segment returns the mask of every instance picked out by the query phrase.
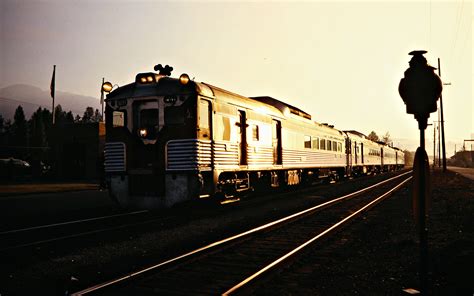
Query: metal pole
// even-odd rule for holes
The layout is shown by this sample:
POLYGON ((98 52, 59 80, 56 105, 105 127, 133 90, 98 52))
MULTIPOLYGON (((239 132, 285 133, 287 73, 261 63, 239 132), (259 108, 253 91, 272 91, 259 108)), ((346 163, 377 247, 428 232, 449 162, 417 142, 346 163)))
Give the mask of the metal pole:
POLYGON ((425 136, 424 129, 420 129, 420 147, 423 152, 422 157, 418 161, 420 175, 419 174, 420 179, 419 183, 420 187, 419 192, 419 225, 420 247, 420 277, 421 291, 422 295, 428 295, 427 289, 428 287, 428 278, 427 280, 428 269, 427 265, 428 261, 428 245, 427 240, 426 217, 426 184, 427 178, 425 168, 425 136))
POLYGON ((101 119, 102 123, 104 120, 104 92, 102 88, 103 84, 104 86, 105 78, 103 78, 101 86, 101 105, 102 111, 101 115, 102 114, 101 119))
POLYGON ((435 168, 436 164, 436 121, 434 121, 433 124, 433 138, 434 136, 433 141, 433 169, 435 168))
MULTIPOLYGON (((444 123, 443 108, 442 93, 440 96, 440 101, 441 119, 441 129, 442 141, 443 159, 443 172, 446 172, 446 159, 445 142, 444 123)), ((438 66, 439 76, 441 77, 440 58, 438 58, 438 66)))

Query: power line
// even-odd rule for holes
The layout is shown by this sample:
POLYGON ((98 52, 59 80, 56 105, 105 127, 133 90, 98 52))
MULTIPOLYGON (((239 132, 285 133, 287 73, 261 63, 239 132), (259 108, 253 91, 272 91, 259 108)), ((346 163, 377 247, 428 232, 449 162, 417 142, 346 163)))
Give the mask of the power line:
POLYGON ((456 33, 455 33, 453 45, 451 55, 451 60, 453 60, 453 58, 457 42, 458 38, 458 36, 462 20, 463 14, 464 0, 462 0, 460 7, 460 9, 458 9, 458 12, 456 18, 456 33))

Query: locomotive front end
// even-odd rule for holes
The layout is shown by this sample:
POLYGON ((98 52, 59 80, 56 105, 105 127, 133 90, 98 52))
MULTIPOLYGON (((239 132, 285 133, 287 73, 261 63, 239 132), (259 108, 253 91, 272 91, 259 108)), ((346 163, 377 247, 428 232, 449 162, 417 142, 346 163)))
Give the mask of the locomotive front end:
MULTIPOLYGON (((166 207, 183 200, 174 200, 166 197, 166 144, 171 140, 178 141, 184 139, 196 138, 196 109, 197 95, 195 83, 189 80, 174 79, 165 74, 147 73, 141 73, 136 76, 135 82, 116 89, 107 95, 105 112, 106 117, 105 171, 110 195, 122 208, 144 208, 148 209, 166 207)), ((185 200, 189 196, 183 195, 181 199, 185 200)))

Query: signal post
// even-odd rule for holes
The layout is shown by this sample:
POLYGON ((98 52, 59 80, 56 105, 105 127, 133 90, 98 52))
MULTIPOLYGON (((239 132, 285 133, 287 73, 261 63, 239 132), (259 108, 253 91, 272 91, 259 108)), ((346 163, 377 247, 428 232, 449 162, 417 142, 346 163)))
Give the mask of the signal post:
POLYGON ((426 205, 430 194, 429 166, 427 154, 425 150, 425 131, 430 113, 437 111, 437 100, 440 98, 442 90, 442 83, 440 78, 434 72, 435 68, 429 65, 423 54, 428 52, 421 49, 408 53, 413 56, 409 63, 410 67, 404 72, 404 78, 401 79, 399 86, 399 93, 403 100, 406 106, 406 112, 413 115, 418 122, 418 126, 420 131, 420 146, 417 150, 415 156, 413 174, 414 174, 413 189, 413 206, 415 221, 418 225, 420 244, 420 290, 423 295, 428 295, 428 281, 427 277, 428 251, 426 219, 427 213, 426 205))

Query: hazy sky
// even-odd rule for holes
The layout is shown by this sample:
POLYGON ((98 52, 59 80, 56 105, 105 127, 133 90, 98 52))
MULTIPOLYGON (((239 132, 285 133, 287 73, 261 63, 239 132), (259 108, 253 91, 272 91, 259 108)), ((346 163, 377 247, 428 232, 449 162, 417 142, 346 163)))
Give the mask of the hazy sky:
MULTIPOLYGON (((334 124, 338 129, 355 129, 367 134, 374 129, 380 136, 388 131, 394 138, 418 139, 417 124, 413 116, 405 113, 405 106, 398 93, 398 84, 408 66, 409 52, 416 49, 428 50, 427 58, 430 64, 437 67, 437 57, 441 58, 442 81, 453 83, 443 91, 447 139, 458 142, 470 137, 474 130, 472 47, 473 6, 471 1, 397 1, 391 2, 319 1, 293 2, 255 1, 179 2, 145 1, 18 1, 0 0, 0 87, 20 83, 32 84, 45 90, 49 88, 53 65, 57 64, 56 89, 99 98, 102 77, 121 86, 132 82, 137 73, 153 71, 153 66, 159 63, 173 65, 175 78, 185 72, 198 81, 203 81, 246 96, 268 95, 283 100, 310 113, 317 122, 334 124)), ((437 114, 432 114, 429 121, 437 120, 437 114)))

